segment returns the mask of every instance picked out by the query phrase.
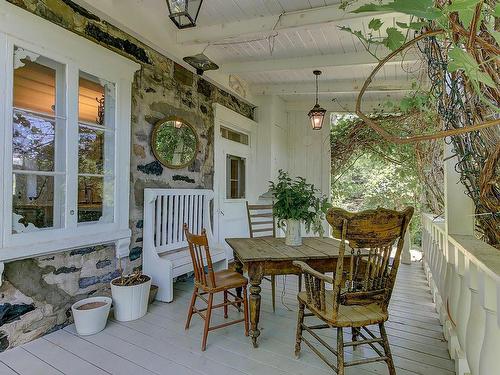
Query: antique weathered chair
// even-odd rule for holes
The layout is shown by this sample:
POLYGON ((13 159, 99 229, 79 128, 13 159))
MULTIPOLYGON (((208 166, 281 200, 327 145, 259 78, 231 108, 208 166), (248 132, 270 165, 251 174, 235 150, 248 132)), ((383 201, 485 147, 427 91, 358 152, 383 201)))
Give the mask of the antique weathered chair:
MULTIPOLYGON (((276 230, 275 219, 273 213, 273 208, 272 204, 268 205, 250 205, 247 200, 246 204, 248 220, 249 232, 250 238, 271 236, 276 237, 276 230)), ((272 302, 273 312, 275 312, 275 290, 276 288, 275 275, 271 275, 270 278, 265 278, 271 282, 272 292, 272 302)))
POLYGON ((192 259, 195 279, 194 285, 194 289, 189 307, 187 320, 185 328, 188 330, 193 313, 200 315, 205 322, 202 343, 202 351, 206 350, 206 342, 209 331, 228 326, 237 323, 244 322, 245 335, 248 336, 249 326, 248 311, 247 288, 248 280, 243 276, 237 272, 230 270, 225 270, 214 272, 208 242, 204 228, 201 235, 196 235, 189 232, 188 224, 184 224, 184 233, 189 245, 190 254, 192 259), (244 315, 244 319, 239 319, 214 326, 210 326, 211 315, 214 308, 224 307, 224 318, 228 318, 228 306, 231 305, 240 311, 240 306, 243 302, 244 315), (224 294, 224 302, 214 305, 214 295, 221 292, 224 294), (196 301, 198 297, 206 303, 208 307, 200 309, 196 307, 196 301), (243 295, 241 298, 231 292, 230 289, 243 288, 243 295), (208 295, 208 300, 203 296, 208 295), (232 301, 229 296, 234 298, 232 301))
POLYGON ((331 208, 326 217, 332 228, 333 236, 340 239, 339 254, 335 274, 333 278, 316 271, 303 262, 294 262, 304 273, 306 291, 298 294, 299 309, 295 350, 296 357, 300 352, 302 340, 339 375, 343 375, 345 367, 380 361, 386 361, 391 375, 396 374, 384 323, 388 318, 388 305, 394 285, 398 268, 406 230, 413 214, 413 208, 410 207, 401 212, 379 208, 354 214, 338 208, 331 208), (351 347, 355 348, 360 345, 369 345, 378 356, 344 362, 344 347, 351 347), (337 348, 333 348, 314 332, 315 329, 337 328, 337 348), (304 330, 336 356, 337 360, 336 365, 327 359, 308 339, 303 337, 304 330), (304 322, 304 317, 315 316, 326 323, 307 326, 304 322), (352 341, 344 343, 343 330, 350 327, 352 331, 352 341), (377 324, 379 328, 379 338, 367 326, 377 324), (390 260, 391 251, 394 244, 398 244, 392 264, 390 260), (333 290, 325 290, 325 283, 333 284, 333 290), (310 313, 305 313, 306 306, 310 313))

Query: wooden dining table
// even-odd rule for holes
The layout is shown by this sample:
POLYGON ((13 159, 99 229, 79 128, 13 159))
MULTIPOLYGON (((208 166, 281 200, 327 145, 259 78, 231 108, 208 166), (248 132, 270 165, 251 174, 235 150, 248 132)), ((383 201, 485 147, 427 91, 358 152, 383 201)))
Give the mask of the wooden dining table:
MULTIPOLYGON (((250 296, 249 300, 250 316, 250 333, 254 348, 258 346, 257 340, 260 335, 259 322, 261 299, 261 289, 260 285, 264 276, 279 275, 300 275, 300 269, 293 265, 293 261, 302 261, 321 272, 331 272, 335 270, 338 256, 339 240, 331 238, 309 237, 303 238, 302 246, 287 246, 283 238, 259 237, 261 238, 229 238, 225 240, 233 250, 236 270, 242 274, 245 270, 249 275, 250 287, 250 296)), ((241 296, 241 290, 237 290, 238 295, 241 296)))

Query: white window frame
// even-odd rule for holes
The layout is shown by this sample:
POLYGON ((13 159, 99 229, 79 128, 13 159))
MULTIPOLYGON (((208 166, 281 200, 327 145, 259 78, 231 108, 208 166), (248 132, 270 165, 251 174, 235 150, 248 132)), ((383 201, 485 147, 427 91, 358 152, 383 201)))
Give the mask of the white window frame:
POLYGON ((0 166, 2 170, 0 174, 0 274, 4 262, 87 246, 109 243, 116 243, 116 257, 128 256, 131 232, 129 225, 129 218, 131 87, 135 71, 139 69, 140 65, 56 25, 6 2, 0 3, 0 91, 6 94, 0 100, 0 166), (66 151, 66 186, 64 200, 64 222, 62 228, 12 234, 12 130, 13 56, 14 46, 19 46, 65 65, 67 126, 65 147, 66 151), (78 180, 78 80, 80 71, 99 77, 115 84, 116 92, 115 112, 114 199, 114 209, 113 222, 77 224, 78 180))

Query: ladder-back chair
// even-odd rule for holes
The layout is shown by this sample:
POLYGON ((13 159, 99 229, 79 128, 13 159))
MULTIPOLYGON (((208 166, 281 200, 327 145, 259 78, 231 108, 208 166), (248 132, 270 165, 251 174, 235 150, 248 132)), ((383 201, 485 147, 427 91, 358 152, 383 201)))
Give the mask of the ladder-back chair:
MULTIPOLYGON (((261 237, 276 237, 276 230, 275 219, 273 213, 273 204, 265 205, 250 205, 247 200, 246 204, 248 220, 249 232, 250 238, 261 237)), ((271 275, 270 278, 265 278, 271 282, 272 294, 272 304, 273 312, 275 312, 275 290, 276 288, 275 275, 271 275)))
POLYGON ((294 262, 304 273, 306 291, 298 294, 299 308, 295 352, 298 357, 302 340, 339 375, 343 375, 345 367, 380 361, 386 361, 390 375, 396 374, 384 323, 388 318, 388 306, 395 282, 406 231, 413 214, 413 208, 410 207, 401 212, 381 208, 355 213, 351 213, 339 208, 331 208, 326 217, 332 228, 333 236, 340 239, 339 252, 335 274, 333 278, 316 271, 303 262, 294 262), (360 345, 369 345, 378 356, 370 358, 354 360, 349 362, 344 362, 344 347, 351 346, 355 348, 360 345), (337 328, 337 347, 333 348, 313 331, 331 327, 337 328), (308 333, 337 357, 336 365, 330 361, 307 339, 303 337, 304 330, 308 333), (326 323, 308 326, 303 322, 306 316, 316 316, 326 323), (349 327, 352 331, 352 342, 344 342, 343 330, 349 327), (375 335, 367 326, 376 324, 379 328, 380 337, 375 335), (333 290, 326 290, 325 283, 333 284, 333 290), (396 250, 391 263, 391 251, 396 243, 396 250), (306 315, 305 307, 311 312, 306 315))
POLYGON ((203 229, 201 235, 190 234, 188 225, 184 223, 184 231, 186 239, 188 243, 194 271, 194 289, 190 303, 185 329, 189 328, 193 313, 200 315, 205 322, 202 343, 202 351, 205 351, 208 333, 213 330, 237 323, 244 322, 245 335, 248 336, 249 326, 248 310, 247 289, 248 280, 239 273, 231 270, 214 271, 205 229, 203 229), (214 326, 210 326, 211 313, 214 308, 224 307, 224 318, 228 318, 228 306, 234 306, 239 312, 241 303, 243 303, 244 314, 244 318, 228 322, 214 326), (222 292, 224 297, 223 303, 214 304, 214 295, 222 292), (200 309, 196 307, 196 301, 198 297, 207 304, 207 307, 200 309), (243 288, 243 296, 239 297, 230 291, 230 289, 243 288), (204 297, 208 294, 208 300, 204 297), (233 297, 233 301, 228 297, 233 297))

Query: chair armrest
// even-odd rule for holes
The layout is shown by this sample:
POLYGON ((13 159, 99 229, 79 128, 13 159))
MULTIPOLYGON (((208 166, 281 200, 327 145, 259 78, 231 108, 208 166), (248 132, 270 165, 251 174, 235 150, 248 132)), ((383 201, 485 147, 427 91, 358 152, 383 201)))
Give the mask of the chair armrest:
POLYGON ((333 284, 335 280, 331 277, 325 275, 315 270, 305 263, 301 261, 293 261, 293 265, 300 268, 303 272, 309 274, 314 277, 328 283, 333 284))

